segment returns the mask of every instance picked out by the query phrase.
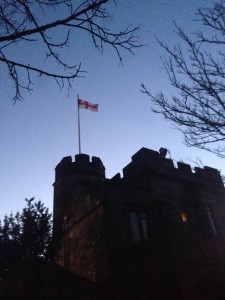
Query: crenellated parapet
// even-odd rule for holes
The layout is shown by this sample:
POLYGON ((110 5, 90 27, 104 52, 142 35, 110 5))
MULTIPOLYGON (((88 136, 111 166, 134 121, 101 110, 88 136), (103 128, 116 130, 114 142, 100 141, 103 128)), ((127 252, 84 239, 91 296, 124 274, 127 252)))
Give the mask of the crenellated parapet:
POLYGON ((75 161, 72 161, 72 157, 71 156, 65 157, 62 159, 60 163, 56 166, 55 171, 55 182, 59 179, 64 176, 73 175, 77 175, 76 177, 82 176, 81 177, 80 179, 91 177, 96 179, 103 180, 105 179, 105 168, 100 158, 93 156, 91 160, 89 156, 90 155, 82 154, 78 154, 76 155, 75 156, 75 161))
MULTIPOLYGON (((190 165, 182 162, 178 162, 176 168, 172 159, 167 158, 163 151, 158 152, 150 149, 142 148, 132 156, 132 160, 123 170, 124 179, 128 179, 137 178, 139 174, 144 172, 157 173, 164 176, 173 176, 181 179, 185 179, 198 182, 202 182, 219 187, 223 187, 223 183, 219 170, 206 166, 203 168, 195 167, 193 171, 190 165)), ((167 150, 162 148, 160 149, 167 150)))

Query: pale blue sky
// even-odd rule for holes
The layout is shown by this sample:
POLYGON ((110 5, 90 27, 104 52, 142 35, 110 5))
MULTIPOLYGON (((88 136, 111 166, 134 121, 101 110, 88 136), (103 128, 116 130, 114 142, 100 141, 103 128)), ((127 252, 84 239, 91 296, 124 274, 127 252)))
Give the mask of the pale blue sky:
MULTIPOLYGON (((77 32, 75 45, 70 48, 66 54, 67 59, 75 63, 82 62, 83 67, 87 72, 85 79, 76 79, 68 96, 67 90, 60 91, 55 83, 45 78, 36 78, 36 85, 32 94, 26 94, 23 101, 18 103, 14 106, 10 99, 12 95, 11 85, 6 76, 2 76, 0 82, 0 123, 1 127, 0 138, 0 154, 1 158, 0 173, 0 219, 6 213, 15 212, 23 208, 25 203, 24 199, 35 196, 37 200, 41 200, 52 210, 54 174, 54 168, 64 156, 78 154, 77 117, 76 97, 78 93, 82 99, 99 104, 99 112, 94 113, 86 110, 80 110, 82 152, 94 156, 100 157, 105 165, 107 178, 110 178, 118 172, 122 173, 122 168, 129 163, 132 155, 142 147, 146 147, 157 151, 161 146, 169 149, 173 160, 186 160, 200 157, 205 165, 224 170, 223 161, 214 155, 204 151, 184 146, 182 142, 182 135, 160 116, 151 112, 149 98, 140 93, 140 83, 144 82, 154 93, 162 90, 169 95, 172 91, 162 65, 160 58, 164 53, 155 40, 154 35, 172 45, 177 42, 173 29, 173 21, 188 31, 193 32, 198 24, 191 22, 195 17, 194 13, 198 7, 210 5, 213 1, 187 0, 119 0, 116 8, 112 7, 112 13, 115 19, 112 25, 116 28, 141 25, 140 42, 147 46, 137 50, 135 56, 122 52, 124 62, 122 66, 115 54, 108 46, 102 55, 92 45, 87 36, 77 32)), ((27 47, 23 52, 23 58, 31 55, 27 47)), ((36 51, 32 52, 32 58, 35 60, 36 51)))

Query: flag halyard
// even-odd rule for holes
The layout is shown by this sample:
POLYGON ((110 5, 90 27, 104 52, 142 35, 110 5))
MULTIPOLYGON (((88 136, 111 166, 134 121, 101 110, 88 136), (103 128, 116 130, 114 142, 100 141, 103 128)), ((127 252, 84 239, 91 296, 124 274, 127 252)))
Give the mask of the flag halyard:
POLYGON ((82 109, 86 109, 90 110, 94 112, 98 111, 98 104, 93 104, 89 102, 84 100, 78 99, 78 107, 82 109))

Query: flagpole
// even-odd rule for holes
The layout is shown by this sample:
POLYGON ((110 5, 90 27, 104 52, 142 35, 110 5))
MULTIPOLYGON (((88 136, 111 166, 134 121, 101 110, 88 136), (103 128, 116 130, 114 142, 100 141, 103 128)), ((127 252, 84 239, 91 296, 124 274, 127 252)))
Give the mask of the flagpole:
POLYGON ((80 119, 79 104, 79 95, 77 95, 77 102, 78 116, 78 138, 79 150, 79 154, 81 154, 81 144, 80 129, 80 119))

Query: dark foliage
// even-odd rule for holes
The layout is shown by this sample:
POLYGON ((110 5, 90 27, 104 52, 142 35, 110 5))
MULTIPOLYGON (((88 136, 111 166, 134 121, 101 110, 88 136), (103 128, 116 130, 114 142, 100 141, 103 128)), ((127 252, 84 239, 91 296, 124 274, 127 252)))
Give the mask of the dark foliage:
POLYGON ((54 257, 54 249, 57 245, 53 242, 52 227, 52 216, 48 208, 47 209, 41 201, 34 202, 34 197, 30 199, 26 199, 27 204, 21 213, 17 212, 15 215, 11 213, 9 216, 6 215, 0 225, 0 272, 3 273, 7 270, 10 265, 25 259, 31 259, 38 258, 48 260, 52 260, 54 257))

